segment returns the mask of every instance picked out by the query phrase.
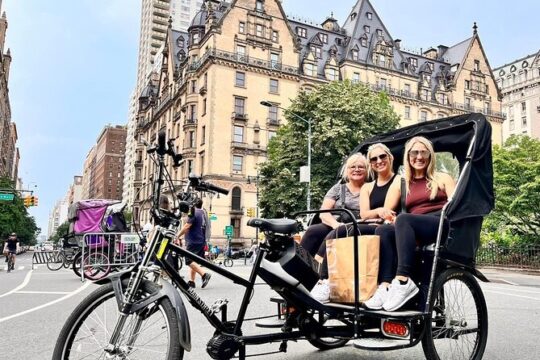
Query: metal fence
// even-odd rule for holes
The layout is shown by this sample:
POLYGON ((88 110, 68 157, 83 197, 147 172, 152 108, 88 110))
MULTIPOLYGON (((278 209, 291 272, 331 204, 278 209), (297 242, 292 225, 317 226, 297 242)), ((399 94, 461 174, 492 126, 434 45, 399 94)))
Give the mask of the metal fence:
POLYGON ((83 282, 85 278, 92 280, 98 280, 106 276, 112 271, 131 266, 137 263, 140 255, 140 251, 139 238, 137 234, 121 233, 88 233, 83 236, 81 245, 81 279, 83 282))
POLYGON ((540 245, 505 246, 488 246, 479 248, 476 259, 479 266, 489 266, 511 268, 529 270, 540 270, 540 245))

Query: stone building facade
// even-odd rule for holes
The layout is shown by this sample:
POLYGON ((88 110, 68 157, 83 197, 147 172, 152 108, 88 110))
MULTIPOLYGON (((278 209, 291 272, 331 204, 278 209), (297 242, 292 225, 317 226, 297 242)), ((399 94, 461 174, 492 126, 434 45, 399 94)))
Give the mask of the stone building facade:
POLYGON ((511 135, 519 135, 523 134, 540 139, 540 50, 538 52, 513 61, 495 69, 494 72, 496 80, 503 97, 502 104, 503 111, 506 115, 506 120, 503 126, 503 139, 505 140, 511 135))
MULTIPOLYGON (((0 18, 0 176, 8 177, 17 183, 18 177, 18 168, 20 155, 17 146, 17 141, 18 137, 15 123, 11 121, 11 109, 9 95, 9 76, 12 59, 10 48, 5 52, 5 43, 8 24, 5 11, 0 18)), ((0 10, 1 8, 1 0, 0 2, 0 10)))
MULTIPOLYGON (((256 206, 256 184, 247 182, 247 177, 256 175, 257 165, 265 161, 268 142, 285 120, 280 107, 287 108, 299 91, 312 89, 320 84, 347 79, 364 84, 373 90, 387 92, 403 126, 436 118, 472 112, 484 112, 493 126, 493 141, 500 144, 502 118, 500 96, 475 25, 471 37, 453 46, 441 46, 420 53, 408 52, 401 48, 401 41, 392 37, 368 0, 357 1, 342 27, 331 15, 320 26, 287 17, 279 0, 236 0, 231 2, 207 0, 192 22, 187 32, 177 31, 169 27, 161 69, 152 75, 139 97, 137 136, 151 142, 155 142, 158 131, 165 130, 169 138, 175 138, 176 150, 184 155, 185 161, 181 167, 169 170, 175 182, 179 182, 192 172, 203 175, 204 179, 231 190, 230 196, 213 199, 211 211, 218 217, 213 223, 213 239, 218 242, 223 240, 223 230, 226 225, 233 225, 235 239, 247 242, 255 236, 255 231, 247 226, 246 208, 256 206), (275 104, 270 108, 259 105, 262 100, 275 104)), ((136 149, 134 189, 136 193, 134 219, 148 220, 149 197, 155 168, 140 144, 136 149)))

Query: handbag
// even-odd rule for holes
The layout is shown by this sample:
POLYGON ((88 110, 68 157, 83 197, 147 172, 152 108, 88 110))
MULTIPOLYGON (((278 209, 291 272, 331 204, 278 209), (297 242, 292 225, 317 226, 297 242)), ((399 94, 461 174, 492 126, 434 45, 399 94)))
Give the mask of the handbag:
MULTIPOLYGON (((355 298, 354 283, 354 236, 348 236, 343 238, 327 239, 326 244, 328 269, 330 294, 330 301, 341 303, 354 303, 355 298)), ((358 235, 358 255, 359 293, 359 301, 363 302, 371 298, 377 289, 378 281, 380 240, 378 235, 358 235)))

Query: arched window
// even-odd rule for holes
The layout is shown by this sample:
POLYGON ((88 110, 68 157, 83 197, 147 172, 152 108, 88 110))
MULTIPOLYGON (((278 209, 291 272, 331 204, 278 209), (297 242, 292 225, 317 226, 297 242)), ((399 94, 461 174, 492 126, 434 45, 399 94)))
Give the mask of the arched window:
POLYGON ((241 210, 241 190, 239 187, 235 187, 232 190, 231 210, 241 210))

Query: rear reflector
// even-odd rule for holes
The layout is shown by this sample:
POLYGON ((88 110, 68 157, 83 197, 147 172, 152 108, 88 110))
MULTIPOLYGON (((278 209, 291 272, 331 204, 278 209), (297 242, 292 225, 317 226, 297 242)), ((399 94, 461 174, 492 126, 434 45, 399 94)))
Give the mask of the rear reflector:
POLYGON ((382 320, 382 330, 383 334, 390 337, 399 338, 405 338, 409 336, 409 327, 407 323, 400 322, 388 320, 382 320))

